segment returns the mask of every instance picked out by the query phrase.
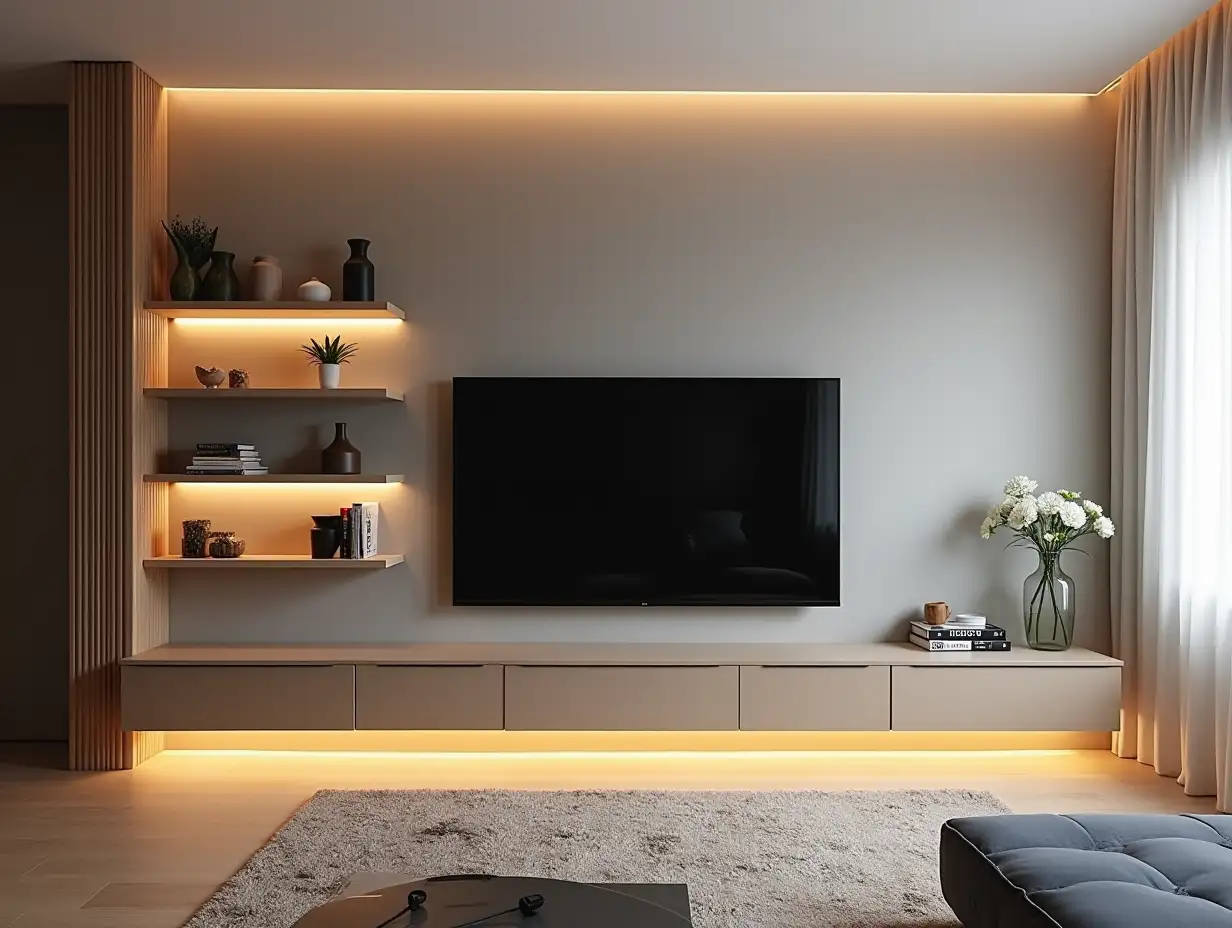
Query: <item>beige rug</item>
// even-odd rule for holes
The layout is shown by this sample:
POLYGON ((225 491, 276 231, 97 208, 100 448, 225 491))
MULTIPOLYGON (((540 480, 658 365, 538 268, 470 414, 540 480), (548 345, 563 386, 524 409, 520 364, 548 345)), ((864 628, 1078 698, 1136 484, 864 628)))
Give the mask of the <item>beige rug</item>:
POLYGON ((937 874, 939 827, 948 818, 1010 811, 990 793, 954 790, 820 792, 632 791, 423 791, 323 791, 315 795, 189 922, 187 928, 288 928, 305 912, 341 890, 352 874, 369 871, 431 875, 474 872, 544 876, 594 882, 686 882, 689 887, 696 928, 915 928, 957 924, 941 897, 937 874), (737 898, 757 901, 757 912, 728 901, 737 898))

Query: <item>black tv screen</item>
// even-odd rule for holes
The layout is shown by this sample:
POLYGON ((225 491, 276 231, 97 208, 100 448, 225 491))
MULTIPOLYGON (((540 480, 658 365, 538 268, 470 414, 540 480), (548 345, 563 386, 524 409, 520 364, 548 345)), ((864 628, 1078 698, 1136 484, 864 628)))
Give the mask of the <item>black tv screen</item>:
POLYGON ((835 605, 839 604, 839 383, 837 379, 737 378, 467 378, 453 380, 453 603, 460 605, 835 605))

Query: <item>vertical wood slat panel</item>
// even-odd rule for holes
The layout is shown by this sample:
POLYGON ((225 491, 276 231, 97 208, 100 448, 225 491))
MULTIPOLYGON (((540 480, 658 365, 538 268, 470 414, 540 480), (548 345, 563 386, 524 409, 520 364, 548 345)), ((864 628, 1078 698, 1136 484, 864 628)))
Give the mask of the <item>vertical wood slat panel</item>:
POLYGON ((159 750, 158 734, 138 740, 120 729, 119 658, 165 638, 168 618, 165 580, 148 580, 140 570, 141 558, 166 511, 166 499, 135 492, 133 477, 165 439, 165 412, 138 403, 143 377, 165 373, 165 329, 151 327, 140 304, 150 296, 160 255, 149 234, 150 217, 166 212, 166 129, 161 88, 132 64, 79 62, 73 65, 73 94, 70 110, 70 659, 69 675, 70 767, 90 770, 125 769, 159 750))

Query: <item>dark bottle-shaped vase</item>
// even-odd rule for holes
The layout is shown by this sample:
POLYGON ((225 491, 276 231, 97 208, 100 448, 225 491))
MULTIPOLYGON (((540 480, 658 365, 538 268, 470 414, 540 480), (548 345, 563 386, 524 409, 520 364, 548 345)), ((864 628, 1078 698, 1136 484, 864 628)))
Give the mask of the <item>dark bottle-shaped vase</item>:
POLYGON ((343 301, 374 301, 374 266, 367 256, 367 250, 371 241, 364 239, 355 238, 347 240, 351 250, 351 255, 343 264, 343 301))
POLYGON ((361 452, 347 439, 346 423, 335 423, 335 437, 332 443, 322 451, 322 473, 327 474, 357 474, 361 472, 361 452))
POLYGON ((235 254, 226 252, 216 251, 211 253, 211 265, 201 283, 199 298, 206 301, 231 301, 240 299, 240 282, 233 266, 235 254))

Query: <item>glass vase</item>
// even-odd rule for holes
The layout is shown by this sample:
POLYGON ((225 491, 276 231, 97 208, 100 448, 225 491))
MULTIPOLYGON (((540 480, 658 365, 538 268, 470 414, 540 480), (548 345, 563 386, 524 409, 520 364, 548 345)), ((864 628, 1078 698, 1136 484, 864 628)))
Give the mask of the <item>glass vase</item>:
POLYGON ((1041 555, 1038 568, 1025 580, 1023 590, 1024 618, 1027 644, 1032 649, 1052 651, 1066 650, 1072 645, 1075 619, 1075 587, 1073 579, 1061 569, 1059 555, 1041 555))

